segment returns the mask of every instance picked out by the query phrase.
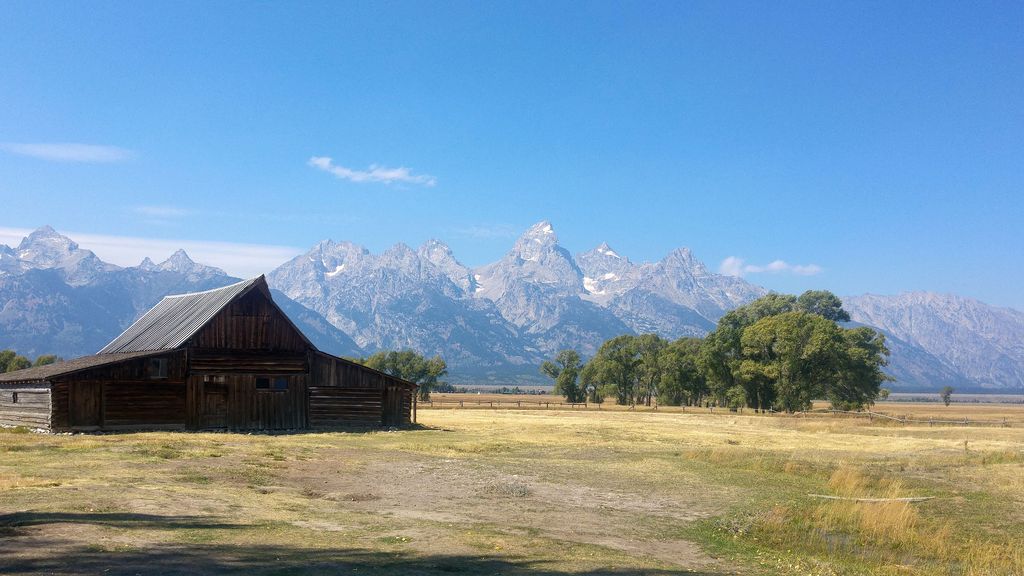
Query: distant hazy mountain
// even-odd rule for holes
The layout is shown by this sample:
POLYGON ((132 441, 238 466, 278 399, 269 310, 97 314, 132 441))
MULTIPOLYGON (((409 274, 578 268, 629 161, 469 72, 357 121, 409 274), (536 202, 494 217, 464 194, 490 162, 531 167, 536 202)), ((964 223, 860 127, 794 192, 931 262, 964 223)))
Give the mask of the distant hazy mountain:
MULTIPOLYGON (((155 264, 147 258, 139 266, 122 268, 102 261, 93 252, 80 248, 76 243, 47 226, 34 231, 14 249, 0 244, 0 348, 10 348, 31 356, 46 353, 54 353, 67 358, 94 353, 116 336, 148 309, 166 295, 221 287, 239 281, 219 269, 193 262, 184 251, 179 250, 163 263, 155 264)), ((281 295, 277 300, 282 307, 319 347, 350 355, 359 355, 361 351, 348 336, 311 311, 281 295)))
POLYGON ((901 371, 924 370, 912 360, 930 355, 929 363, 938 362, 945 370, 945 376, 952 381, 959 380, 960 385, 995 390, 1015 390, 1024 393, 1024 313, 1011 309, 994 307, 969 298, 924 292, 913 292, 894 296, 867 295, 843 298, 844 306, 855 321, 875 327, 918 350, 915 356, 894 350, 891 366, 897 377, 907 382, 922 381, 937 382, 938 370, 931 370, 919 376, 901 371))
MULTIPOLYGON (((624 333, 657 333, 666 338, 706 335, 725 312, 768 292, 739 278, 712 273, 684 247, 654 263, 634 263, 605 243, 575 257, 559 245, 553 225, 544 220, 528 229, 499 261, 474 269, 464 266, 444 243, 432 239, 416 250, 400 243, 378 255, 352 243, 326 240, 267 274, 277 302, 321 350, 353 357, 384 349, 411 348, 428 355, 441 354, 449 363, 452 381, 501 383, 542 382, 536 366, 562 348, 572 348, 590 356, 605 339, 624 333)), ((13 348, 26 354, 56 353, 67 357, 95 352, 165 295, 219 287, 237 281, 219 269, 195 263, 181 250, 159 265, 146 258, 139 266, 123 268, 109 264, 46 226, 32 233, 16 248, 0 245, 0 348, 13 348)), ((966 298, 913 292, 897 296, 860 296, 843 298, 854 322, 875 327, 886 334, 892 355, 888 372, 895 377, 894 390, 934 390, 950 384, 960 390, 1022 391, 1024 387, 1024 314, 966 298)))

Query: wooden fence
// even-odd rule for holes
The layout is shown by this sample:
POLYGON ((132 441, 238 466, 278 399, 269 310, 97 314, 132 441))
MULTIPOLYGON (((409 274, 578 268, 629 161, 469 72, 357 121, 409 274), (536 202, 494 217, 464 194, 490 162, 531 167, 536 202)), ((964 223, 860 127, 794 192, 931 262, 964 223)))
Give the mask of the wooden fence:
POLYGON ((927 424, 930 426, 940 425, 979 426, 994 426, 1009 427, 1012 423, 1005 417, 999 420, 971 420, 965 417, 961 419, 913 418, 906 415, 900 416, 893 416, 882 413, 870 411, 856 411, 828 410, 826 412, 836 415, 843 415, 855 417, 866 418, 870 421, 876 419, 894 422, 904 424, 927 424))
MULTIPOLYGON (((419 402, 420 409, 548 409, 638 411, 663 411, 696 414, 703 413, 712 414, 737 415, 724 407, 676 406, 627 406, 615 405, 602 407, 601 403, 574 403, 554 401, 510 400, 449 400, 428 400, 419 402)), ((1024 421, 1012 421, 1004 417, 998 420, 915 418, 906 415, 896 416, 870 411, 849 411, 825 409, 788 413, 768 409, 761 412, 762 415, 789 417, 819 417, 831 415, 866 419, 870 421, 877 420, 908 425, 926 424, 930 426, 986 426, 1007 427, 1024 425, 1024 421)), ((749 408, 739 412, 750 412, 749 408)))
POLYGON ((515 408, 532 407, 546 409, 564 407, 572 409, 586 409, 591 406, 601 410, 601 404, 576 403, 543 401, 534 401, 512 400, 507 401, 495 400, 427 400, 420 402, 420 408, 442 408, 446 407, 461 408, 485 407, 492 408, 515 408))

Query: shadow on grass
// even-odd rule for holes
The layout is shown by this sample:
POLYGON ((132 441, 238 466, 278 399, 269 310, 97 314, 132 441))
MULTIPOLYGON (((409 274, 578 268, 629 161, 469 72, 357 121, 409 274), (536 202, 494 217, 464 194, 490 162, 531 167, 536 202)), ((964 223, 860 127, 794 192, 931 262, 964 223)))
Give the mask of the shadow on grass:
POLYGON ((85 513, 63 512, 18 512, 7 514, 0 514, 0 527, 13 528, 36 526, 47 524, 88 524, 101 525, 118 528, 175 529, 226 529, 248 527, 244 525, 212 522, 208 518, 197 516, 170 516, 130 513, 85 513))
MULTIPOLYGON (((383 552, 344 548, 308 549, 269 544, 261 546, 196 545, 192 546, 156 546, 143 549, 120 549, 108 552, 91 548, 66 549, 60 552, 35 549, 12 558, 5 550, 0 562, 0 572, 7 575, 34 574, 103 574, 116 575, 157 574, 170 576, 206 574, 301 575, 306 574, 427 575, 456 574, 558 576, 620 576, 628 574, 642 574, 651 576, 688 575, 721 576, 725 573, 661 570, 618 569, 613 567, 582 571, 564 571, 545 566, 544 562, 490 556, 446 555, 412 555, 402 552, 383 552)), ((0 541, 0 551, 6 547, 0 541)))
POLYGON ((155 574, 177 576, 202 574, 287 575, 321 574, 410 575, 477 574, 549 576, 619 576, 630 574, 657 576, 682 575, 724 576, 724 572, 675 570, 606 568, 568 571, 554 568, 546 561, 488 555, 449 555, 440 550, 435 554, 415 554, 405 551, 379 551, 331 546, 329 535, 325 535, 316 549, 275 544, 269 535, 265 544, 125 544, 123 539, 113 543, 87 545, 55 535, 33 534, 27 527, 61 523, 89 523, 121 528, 189 529, 198 528, 247 528, 245 525, 212 523, 200 517, 115 513, 23 513, 0 515, 0 526, 11 532, 0 531, 0 575, 44 574, 75 575, 95 574, 116 575, 155 574))

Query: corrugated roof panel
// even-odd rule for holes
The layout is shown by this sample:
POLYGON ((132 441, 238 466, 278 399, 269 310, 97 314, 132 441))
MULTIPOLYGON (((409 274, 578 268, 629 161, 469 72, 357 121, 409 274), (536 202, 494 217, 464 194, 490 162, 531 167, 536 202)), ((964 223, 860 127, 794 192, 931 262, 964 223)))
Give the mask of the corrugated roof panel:
POLYGON ((228 286, 208 291, 171 296, 167 296, 135 322, 119 336, 100 350, 100 354, 162 350, 177 348, 183 344, 235 298, 245 293, 258 283, 265 282, 261 276, 228 286))

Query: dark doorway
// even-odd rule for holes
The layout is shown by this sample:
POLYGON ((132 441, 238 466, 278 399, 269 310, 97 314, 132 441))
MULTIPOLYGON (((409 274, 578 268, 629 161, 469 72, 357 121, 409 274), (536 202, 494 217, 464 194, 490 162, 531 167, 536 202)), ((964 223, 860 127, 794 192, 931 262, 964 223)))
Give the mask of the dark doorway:
POLYGON ((70 384, 70 421, 72 428, 87 429, 99 428, 102 424, 101 382, 80 381, 70 384))
POLYGON ((201 428, 227 428, 228 401, 228 387, 224 376, 216 376, 206 375, 204 379, 202 389, 201 412, 201 428))

